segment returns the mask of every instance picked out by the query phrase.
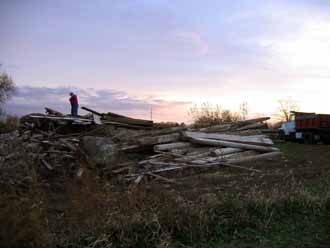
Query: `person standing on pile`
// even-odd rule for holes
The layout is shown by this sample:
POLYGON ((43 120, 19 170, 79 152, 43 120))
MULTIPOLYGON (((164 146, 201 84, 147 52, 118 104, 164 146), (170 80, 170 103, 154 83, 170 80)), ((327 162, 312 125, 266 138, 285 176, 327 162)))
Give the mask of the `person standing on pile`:
POLYGON ((74 116, 78 116, 78 99, 77 95, 76 95, 72 92, 70 93, 70 97, 69 101, 70 99, 71 109, 71 115, 74 116))

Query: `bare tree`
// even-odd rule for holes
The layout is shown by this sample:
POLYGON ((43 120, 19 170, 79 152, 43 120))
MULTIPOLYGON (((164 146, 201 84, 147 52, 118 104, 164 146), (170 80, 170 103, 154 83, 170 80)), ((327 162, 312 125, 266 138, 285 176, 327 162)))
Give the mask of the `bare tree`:
POLYGON ((0 74, 0 104, 2 104, 4 103, 11 98, 16 91, 16 87, 12 79, 9 75, 5 73, 1 73, 3 74, 0 74))
POLYGON ((289 98, 279 100, 279 115, 281 120, 284 121, 290 121, 291 119, 291 112, 294 111, 299 111, 299 109, 300 109, 298 104, 294 99, 293 101, 292 97, 287 97, 289 98))
POLYGON ((248 114, 248 103, 245 101, 241 103, 240 106, 240 116, 242 120, 245 120, 248 114))
MULTIPOLYGON (((8 74, 4 73, 0 73, 0 116, 4 114, 4 112, 2 108, 2 105, 7 101, 14 95, 16 91, 16 87, 12 79, 8 74)), ((1 67, 1 63, 0 65, 1 67)))
POLYGON ((218 105, 214 106, 211 105, 213 104, 208 103, 204 103, 200 105, 201 106, 196 105, 189 109, 188 114, 188 115, 192 117, 194 126, 197 127, 203 127, 207 126, 216 125, 229 122, 235 122, 239 120, 240 118, 239 113, 233 112, 229 110, 223 109, 218 105))

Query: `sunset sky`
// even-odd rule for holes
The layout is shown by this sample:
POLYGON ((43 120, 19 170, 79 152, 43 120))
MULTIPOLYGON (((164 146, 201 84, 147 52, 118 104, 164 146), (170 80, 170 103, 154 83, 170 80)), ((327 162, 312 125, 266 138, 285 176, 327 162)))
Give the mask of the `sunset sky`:
POLYGON ((187 111, 191 105, 207 102, 236 110, 243 101, 247 101, 251 115, 261 114, 270 115, 276 112, 279 99, 291 97, 297 101, 302 111, 311 111, 330 113, 329 95, 330 91, 330 0, 239 0, 235 1, 219 0, 177 0, 95 0, 91 1, 43 0, 0 0, 1 39, 0 44, 0 70, 10 74, 19 88, 18 95, 9 102, 6 107, 8 112, 18 114, 43 111, 44 105, 69 113, 68 94, 71 90, 77 92, 82 104, 103 111, 110 111, 142 118, 150 118, 151 106, 155 120, 188 121, 187 111))

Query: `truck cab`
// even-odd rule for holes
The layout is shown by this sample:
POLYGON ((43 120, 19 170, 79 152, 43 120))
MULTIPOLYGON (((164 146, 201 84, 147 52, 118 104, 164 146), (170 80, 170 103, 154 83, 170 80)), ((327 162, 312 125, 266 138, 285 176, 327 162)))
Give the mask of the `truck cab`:
POLYGON ((290 121, 283 123, 279 129, 279 134, 281 139, 283 139, 287 141, 291 141, 295 140, 295 136, 296 130, 295 121, 290 121))
POLYGON ((312 144, 321 142, 324 143, 330 143, 330 115, 312 113, 298 112, 291 112, 292 121, 284 122, 279 130, 280 139, 281 138, 285 140, 298 141, 298 142, 312 144))

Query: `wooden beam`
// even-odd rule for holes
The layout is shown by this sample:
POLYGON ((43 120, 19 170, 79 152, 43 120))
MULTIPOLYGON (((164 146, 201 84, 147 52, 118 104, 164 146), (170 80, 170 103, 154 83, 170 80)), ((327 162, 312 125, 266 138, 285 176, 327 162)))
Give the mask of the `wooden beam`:
POLYGON ((267 153, 250 156, 239 158, 228 159, 227 162, 231 164, 231 163, 235 164, 237 163, 248 162, 261 160, 268 159, 280 156, 283 153, 276 151, 274 152, 269 152, 267 153))
POLYGON ((268 117, 262 117, 260 118, 249 119, 247 120, 239 121, 238 124, 247 124, 258 123, 266 121, 272 118, 268 117))
POLYGON ((107 121, 101 120, 103 124, 108 125, 114 126, 127 128, 134 129, 142 130, 142 129, 146 130, 144 129, 151 129, 151 127, 145 126, 135 125, 118 122, 112 121, 107 121))
POLYGON ((263 128, 267 127, 267 124, 263 123, 252 123, 254 124, 249 124, 240 128, 236 129, 239 131, 253 129, 263 128))
POLYGON ((134 125, 141 126, 152 126, 154 121, 148 120, 137 119, 121 115, 110 112, 106 113, 100 113, 94 110, 83 106, 81 108, 96 115, 100 116, 106 121, 112 122, 116 122, 134 125))
POLYGON ((194 132, 186 131, 182 133, 185 137, 192 138, 201 138, 219 140, 234 142, 244 143, 245 144, 264 145, 268 146, 269 145, 273 145, 273 143, 271 139, 267 138, 264 136, 259 135, 253 136, 246 136, 234 135, 222 134, 214 133, 194 132))
POLYGON ((174 149, 178 149, 187 148, 192 146, 191 143, 187 142, 174 142, 176 143, 172 143, 156 145, 154 147, 154 151, 166 151, 174 149))
POLYGON ((226 155, 229 154, 241 152, 243 151, 243 149, 237 148, 232 148, 228 147, 230 148, 223 148, 214 150, 212 153, 213 154, 216 156, 226 155))
POLYGON ((211 152, 209 151, 205 152, 202 152, 197 154, 191 155, 187 155, 180 158, 176 158, 175 161, 180 162, 188 162, 196 159, 205 157, 209 156, 211 152))
POLYGON ((122 123, 139 126, 146 126, 150 127, 153 125, 153 121, 149 120, 145 120, 132 118, 128 117, 114 117, 111 115, 103 114, 102 119, 106 121, 109 121, 122 123))
POLYGON ((134 138, 139 138, 147 136, 148 137, 153 136, 164 135, 173 133, 177 133, 181 131, 183 131, 187 129, 188 128, 184 127, 178 126, 180 127, 175 127, 165 128, 157 130, 153 130, 140 134, 134 135, 134 138))
POLYGON ((45 108, 46 115, 47 114, 58 116, 64 116, 64 114, 56 110, 46 107, 45 108))
POLYGON ((255 151, 250 150, 248 151, 247 151, 236 153, 229 154, 215 157, 207 157, 196 160, 190 161, 190 163, 197 164, 205 164, 218 161, 226 161, 231 158, 240 158, 252 155, 255 155, 255 151))
POLYGON ((164 135, 152 137, 144 137, 137 140, 137 144, 138 144, 141 146, 145 146, 161 144, 175 142, 179 141, 180 135, 180 133, 174 133, 170 134, 164 135))
POLYGON ((82 106, 81 109, 86 110, 84 111, 90 112, 94 114, 99 116, 103 116, 103 114, 96 111, 92 109, 88 108, 84 106, 82 106))
POLYGON ((219 146, 228 147, 245 149, 250 150, 254 150, 266 152, 273 151, 278 151, 280 150, 276 148, 263 146, 246 144, 217 140, 206 139, 200 138, 191 138, 192 142, 199 144, 213 146, 219 146))

